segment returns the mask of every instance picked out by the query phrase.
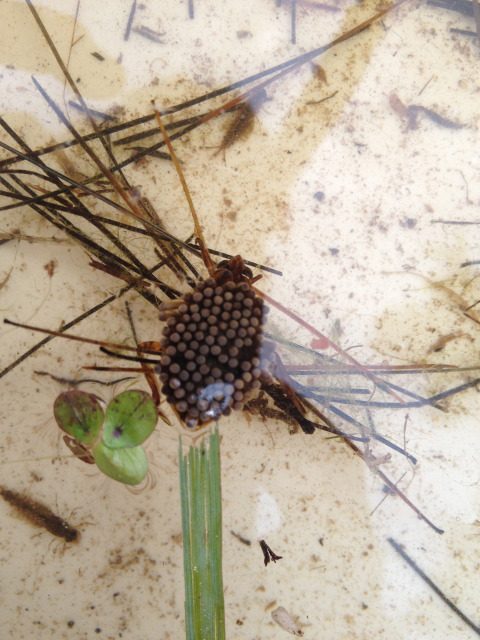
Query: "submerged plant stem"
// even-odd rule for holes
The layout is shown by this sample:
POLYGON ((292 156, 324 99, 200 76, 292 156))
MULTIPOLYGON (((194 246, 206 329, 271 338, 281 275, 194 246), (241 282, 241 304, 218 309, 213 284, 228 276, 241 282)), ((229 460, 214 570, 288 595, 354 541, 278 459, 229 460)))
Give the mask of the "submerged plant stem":
POLYGON ((184 456, 180 444, 179 459, 184 557, 185 612, 186 640, 206 639, 211 640, 225 640, 225 625, 222 568, 222 522, 221 499, 220 444, 218 428, 209 437, 208 446, 203 441, 200 447, 191 446, 188 453, 184 456))

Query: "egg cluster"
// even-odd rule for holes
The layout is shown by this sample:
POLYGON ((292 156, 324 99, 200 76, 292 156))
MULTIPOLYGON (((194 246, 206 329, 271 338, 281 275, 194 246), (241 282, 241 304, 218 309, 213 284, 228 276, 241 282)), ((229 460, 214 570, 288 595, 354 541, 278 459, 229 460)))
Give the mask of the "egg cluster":
POLYGON ((179 304, 164 307, 160 317, 167 322, 163 331, 161 363, 158 367, 159 377, 163 384, 162 392, 184 423, 191 429, 230 413, 233 409, 242 409, 244 404, 260 386, 260 352, 263 320, 267 309, 263 302, 246 282, 235 282, 233 278, 219 284, 213 277, 199 283, 196 289, 182 298, 179 304))

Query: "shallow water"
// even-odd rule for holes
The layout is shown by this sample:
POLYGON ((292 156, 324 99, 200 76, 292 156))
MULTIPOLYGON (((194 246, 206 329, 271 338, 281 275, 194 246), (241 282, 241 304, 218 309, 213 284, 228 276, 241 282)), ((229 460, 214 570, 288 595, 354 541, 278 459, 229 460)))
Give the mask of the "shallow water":
MULTIPOLYGON (((258 286, 326 334, 364 364, 441 363, 464 367, 477 365, 478 323, 473 305, 479 297, 476 266, 460 266, 479 257, 476 226, 446 225, 433 220, 474 221, 480 194, 477 183, 478 116, 476 106, 478 47, 474 38, 450 33, 450 28, 474 29, 473 19, 435 7, 407 2, 368 30, 313 60, 323 71, 307 63, 267 87, 268 100, 257 110, 251 133, 217 154, 232 114, 215 119, 175 143, 209 246, 282 270, 282 277, 266 273, 258 286)), ((342 443, 323 433, 291 435, 285 423, 235 413, 221 421, 224 510, 224 580, 228 638, 265 640, 289 636, 270 617, 278 605, 297 618, 306 638, 416 638, 467 638, 475 635, 397 555, 387 539, 395 539, 457 606, 476 622, 478 582, 479 461, 476 390, 444 400, 441 407, 370 409, 376 431, 408 449, 419 461, 414 469, 398 454, 380 467, 445 534, 438 535, 396 496, 386 496, 382 481, 342 443), (265 568, 258 540, 264 538, 283 559, 265 568), (244 545, 231 531, 252 542, 244 545)), ((52 402, 64 386, 34 371, 46 371, 68 379, 90 376, 81 366, 113 363, 92 346, 56 339, 2 378, 0 484, 43 501, 82 531, 78 544, 66 545, 17 518, 10 504, 0 503, 1 514, 2 632, 11 638, 183 638, 183 581, 177 457, 179 427, 160 426, 148 446, 152 469, 151 487, 135 494, 70 456, 51 417, 52 402)), ((235 81, 324 44, 375 13, 375 6, 297 4, 296 44, 292 44, 290 2, 195 2, 195 19, 190 19, 184 2, 138 4, 128 42, 124 38, 131 3, 82 1, 69 66, 90 108, 118 114, 121 121, 151 112, 151 99, 162 109, 235 81), (148 40, 143 26, 156 32, 148 40)), ((0 246, 1 316, 54 329, 121 288, 117 280, 89 267, 86 252, 27 209, 2 212, 2 234, 19 229, 27 238, 0 246)), ((1 114, 34 148, 70 137, 31 82, 32 73, 65 110, 63 79, 25 4, 3 1, 1 50, 1 114)), ((127 170, 129 179, 150 199, 168 230, 185 239, 193 228, 176 174, 168 162, 149 157, 127 170)), ((123 297, 71 330, 79 334, 120 343, 131 338, 123 297)), ((76 4, 50 1, 36 4, 65 61, 69 55, 76 4)), ((475 377, 475 372, 405 376, 393 381, 427 397, 475 377)), ((141 340, 159 339, 158 312, 134 293, 128 294, 141 340)), ((37 334, 7 327, 2 330, 2 368, 39 339, 37 334)), ((312 334, 274 309, 268 330, 310 348, 312 334)), ((366 380, 314 375, 308 384, 350 389, 366 380)), ((67 153, 74 168, 58 155, 52 162, 66 172, 89 172, 83 153, 67 153)), ((152 257, 148 239, 129 237, 137 256, 152 257)), ((283 348, 282 355, 291 365, 310 362, 304 353, 283 348)), ((83 134, 90 131, 88 121, 69 107, 69 116, 83 134)), ((123 386, 87 388, 108 401, 123 386)), ((347 406, 350 415, 368 424, 365 408, 347 406)), ((390 451, 376 443, 372 450, 380 458, 390 451)))

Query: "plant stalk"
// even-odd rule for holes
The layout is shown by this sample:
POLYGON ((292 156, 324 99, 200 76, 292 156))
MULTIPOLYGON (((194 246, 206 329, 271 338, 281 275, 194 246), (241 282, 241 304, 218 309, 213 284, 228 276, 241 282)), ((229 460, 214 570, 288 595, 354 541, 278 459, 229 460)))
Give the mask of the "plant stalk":
POLYGON ((180 483, 181 495, 184 559, 185 611, 186 640, 225 640, 225 614, 222 569, 222 514, 221 491, 220 441, 217 427, 208 437, 208 445, 205 439, 199 447, 191 446, 187 454, 183 454, 181 441, 179 452, 180 483))

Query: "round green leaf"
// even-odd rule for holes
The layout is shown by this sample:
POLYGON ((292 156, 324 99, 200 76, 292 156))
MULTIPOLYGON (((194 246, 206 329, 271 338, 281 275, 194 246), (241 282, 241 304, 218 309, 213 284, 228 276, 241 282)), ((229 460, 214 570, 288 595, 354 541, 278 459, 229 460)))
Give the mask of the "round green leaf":
POLYGON ((98 436, 99 432, 104 420, 104 412, 95 395, 76 390, 70 390, 59 395, 56 399, 54 405, 54 415, 59 428, 79 442, 86 445, 90 445, 94 443, 98 436))
POLYGON ((148 461, 145 452, 141 446, 122 449, 112 449, 108 447, 101 441, 93 450, 93 455, 98 468, 106 475, 115 480, 124 484, 133 485, 139 484, 145 477, 148 471, 148 461))
POLYGON ((148 393, 140 390, 130 390, 119 394, 107 405, 103 436, 103 443, 111 448, 116 448, 136 447, 145 441, 155 429, 158 417, 156 406, 148 393))

